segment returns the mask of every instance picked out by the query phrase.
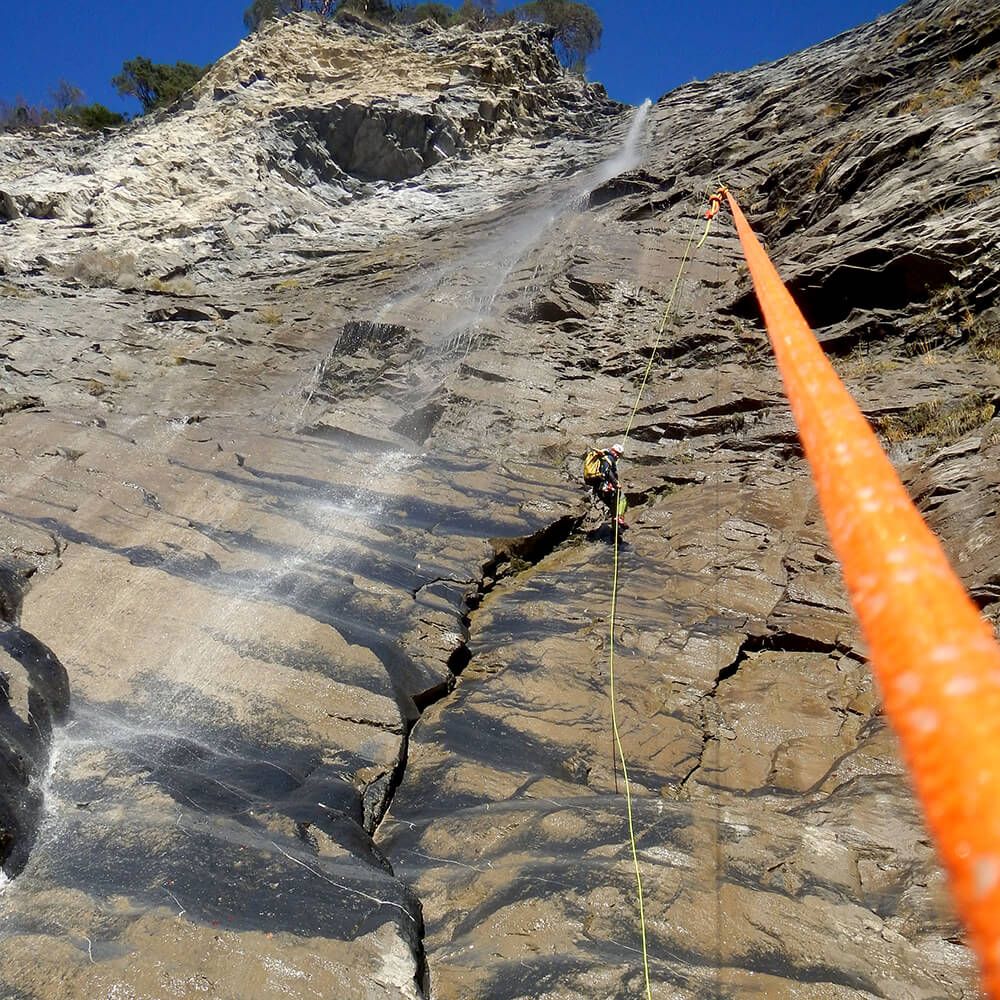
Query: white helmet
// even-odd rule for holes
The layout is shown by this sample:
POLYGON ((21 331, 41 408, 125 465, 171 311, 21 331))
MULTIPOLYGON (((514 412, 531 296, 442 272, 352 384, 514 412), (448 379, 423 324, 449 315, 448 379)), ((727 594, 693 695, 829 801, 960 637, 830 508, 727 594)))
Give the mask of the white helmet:
POLYGON ((617 457, 623 456, 625 448, 624 447, 624 443, 612 445, 609 451, 617 457))

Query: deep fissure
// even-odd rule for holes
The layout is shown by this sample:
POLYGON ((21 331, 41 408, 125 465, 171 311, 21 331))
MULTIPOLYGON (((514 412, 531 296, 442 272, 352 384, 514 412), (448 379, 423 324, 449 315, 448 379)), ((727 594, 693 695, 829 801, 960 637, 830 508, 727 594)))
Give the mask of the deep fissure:
POLYGON ((515 577, 537 565, 563 545, 581 526, 585 516, 568 514, 562 516, 531 535, 509 538, 495 538, 491 540, 492 554, 482 565, 476 590, 466 597, 459 621, 462 631, 460 639, 447 660, 449 675, 445 682, 411 697, 420 714, 410 721, 403 736, 400 754, 370 830, 373 837, 377 835, 378 827, 391 807, 393 797, 404 779, 409 755, 409 746, 414 730, 427 710, 447 698, 455 689, 457 681, 471 661, 472 654, 469 646, 473 614, 485 598, 503 581, 515 577))
MULTIPOLYGON (((454 692, 460 677, 473 658, 470 648, 474 613, 484 600, 502 581, 512 579, 536 566, 562 546, 579 529, 584 520, 584 514, 566 514, 531 535, 511 538, 495 538, 491 540, 492 555, 482 565, 476 590, 467 597, 460 621, 463 635, 447 661, 449 676, 448 681, 412 697, 420 714, 409 722, 401 740, 399 757, 384 788, 384 794, 368 831, 376 851, 379 827, 391 808, 395 794, 406 778, 412 735, 428 709, 446 699, 454 692)), ((429 992, 430 972, 424 944, 424 926, 421 918, 415 955, 418 971, 417 979, 425 995, 429 992)))
POLYGON ((831 654, 838 651, 847 654, 851 652, 850 648, 809 637, 781 631, 776 631, 758 635, 748 635, 740 645, 733 660, 719 669, 711 687, 699 699, 701 706, 702 746, 696 762, 680 781, 679 788, 685 788, 694 775, 703 767, 708 746, 718 737, 719 716, 710 719, 709 706, 714 706, 721 685, 736 676, 752 655, 764 652, 819 652, 831 654))

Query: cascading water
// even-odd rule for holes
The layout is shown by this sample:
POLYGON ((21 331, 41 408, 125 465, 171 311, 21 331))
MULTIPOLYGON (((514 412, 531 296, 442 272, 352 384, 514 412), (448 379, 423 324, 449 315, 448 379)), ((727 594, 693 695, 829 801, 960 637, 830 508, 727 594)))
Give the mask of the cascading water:
MULTIPOLYGON (((417 286, 389 300, 375 316, 376 323, 407 323, 410 305, 416 302, 421 310, 429 301, 441 307, 442 316, 438 325, 426 335, 427 346, 416 386, 410 387, 409 398, 418 398, 448 373, 448 359, 464 359, 487 330, 496 313, 496 303, 518 265, 542 239, 568 217, 584 208, 590 193, 620 174, 636 169, 643 162, 646 127, 652 102, 648 99, 635 110, 622 144, 611 156, 569 178, 554 192, 547 190, 542 198, 533 198, 526 207, 498 214, 497 223, 489 240, 476 247, 469 248, 459 263, 443 267, 422 278, 417 286)), ((332 352, 315 367, 310 385, 301 393, 306 401, 299 415, 299 427, 308 424, 308 407, 332 359, 332 352)), ((535 266, 533 279, 524 282, 518 292, 523 301, 529 294, 540 265, 535 266)))
MULTIPOLYGON (((516 218, 501 228, 501 233, 486 247, 487 259, 495 265, 494 272, 474 297, 473 325, 491 315, 498 295, 508 281, 515 267, 533 247, 565 217, 583 206, 591 192, 618 175, 635 169, 642 163, 645 128, 652 103, 648 98, 637 110, 632 119, 624 143, 616 153, 596 166, 575 176, 563 190, 556 193, 549 203, 516 218)), ((444 329, 447 345, 459 333, 469 334, 469 320, 465 317, 457 317, 454 325, 459 329, 444 329)))
POLYGON ((623 145, 617 154, 598 166, 587 179, 584 194, 623 173, 637 169, 643 162, 645 153, 644 146, 647 119, 652 106, 651 99, 646 99, 636 112, 623 145))
MULTIPOLYGON (((472 296, 472 311, 456 314, 451 324, 445 326, 438 336, 445 344, 445 352, 461 352, 464 358, 474 345, 477 335, 494 314, 496 301, 520 261, 566 217, 584 207, 591 192, 621 174, 635 169, 642 163, 645 126, 652 103, 648 98, 635 112, 623 145, 616 153, 596 166, 578 175, 546 205, 520 216, 503 227, 500 236, 491 241, 487 251, 492 267, 481 287, 472 296)), ((530 291, 526 282, 521 292, 522 298, 530 291)), ((534 272, 537 279, 538 265, 534 272)))

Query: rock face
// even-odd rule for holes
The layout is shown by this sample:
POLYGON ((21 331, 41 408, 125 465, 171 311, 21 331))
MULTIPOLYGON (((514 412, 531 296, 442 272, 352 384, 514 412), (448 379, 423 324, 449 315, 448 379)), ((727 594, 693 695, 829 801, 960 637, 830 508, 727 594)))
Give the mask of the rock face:
MULTIPOLYGON (((358 247, 377 247, 387 227, 463 217, 472 207, 492 206, 507 193, 523 191, 518 166, 533 166, 532 148, 520 148, 527 137, 547 136, 560 142, 589 135, 621 107, 607 100, 602 89, 563 74, 542 26, 524 25, 503 35, 434 30, 428 24, 390 34, 359 22, 328 26, 307 14, 267 25, 207 73, 187 100, 139 122, 110 142, 58 136, 4 137, 0 149, 2 218, 45 221, 41 229, 22 222, 22 236, 8 252, 10 263, 43 251, 83 278, 104 276, 117 263, 127 279, 138 265, 142 274, 176 276, 207 257, 248 258, 260 238, 285 235, 297 254, 311 241, 349 240, 358 247), (436 163, 502 145, 512 158, 506 182, 476 185, 470 175, 453 179, 466 197, 458 196, 444 176, 418 188, 375 189, 367 182, 412 179, 436 163), (79 238, 81 225, 102 231, 98 246, 79 238)), ((493 181, 495 163, 481 165, 493 181)))
MULTIPOLYGON (((720 177, 735 190, 976 597, 992 617, 1000 606, 993 526, 1000 360, 996 254, 1000 8, 918 1, 869 26, 776 64, 686 87, 635 113, 559 71, 543 31, 394 30, 292 17, 240 45, 180 104, 101 141, 57 133, 0 137, 3 457, 1 631, 11 707, 2 724, 13 793, 0 816, 11 883, 1 896, 0 993, 14 997, 623 997, 641 994, 637 915, 621 785, 612 762, 607 683, 609 537, 577 484, 583 449, 621 437, 683 252, 720 177), (40 810, 48 733, 67 710, 66 680, 49 648, 65 663, 73 698, 40 810)), ((975 976, 874 689, 730 228, 723 219, 692 260, 623 464, 632 508, 622 571, 618 702, 633 794, 656 994, 679 997, 975 997, 975 976)))

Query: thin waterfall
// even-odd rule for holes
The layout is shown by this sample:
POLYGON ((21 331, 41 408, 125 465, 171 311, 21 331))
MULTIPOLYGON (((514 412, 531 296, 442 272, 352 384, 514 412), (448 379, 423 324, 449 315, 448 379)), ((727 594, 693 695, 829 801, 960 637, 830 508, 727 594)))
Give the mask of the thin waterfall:
POLYGON ((645 136, 647 119, 652 106, 651 100, 647 98, 636 111, 625 140, 620 150, 613 156, 599 165, 586 180, 582 193, 585 197, 595 188, 600 186, 619 175, 637 169, 645 159, 645 136))
MULTIPOLYGON (((449 314, 437 328, 422 357, 411 362, 418 386, 410 394, 417 397, 442 376, 441 364, 445 359, 466 358, 485 332, 484 327, 496 314, 496 303, 518 264, 561 220, 584 207, 592 191, 619 175, 637 168, 644 160, 646 129, 652 102, 648 99, 635 111, 621 146, 605 160, 572 176, 545 204, 513 212, 493 230, 491 237, 464 255, 460 263, 444 267, 418 285, 384 303, 371 322, 398 322, 405 325, 407 304, 415 300, 447 304, 449 314), (454 292, 461 278, 468 280, 462 291, 454 292)), ((297 431, 309 425, 309 411, 321 385, 331 359, 329 355, 319 362, 297 396, 303 401, 293 425, 297 431)), ((534 272, 537 278, 540 262, 534 272)))
POLYGON ((429 297, 437 290, 449 288, 460 271, 482 270, 484 275, 467 290, 464 306, 455 310, 452 320, 441 328, 436 339, 445 355, 461 352, 466 356, 484 322, 494 314, 496 301, 517 265, 563 218, 584 206, 592 191, 620 174, 636 169, 644 159, 646 126, 652 103, 648 98, 635 112, 622 146, 611 156, 594 167, 576 174, 570 185, 559 192, 546 205, 520 213, 503 224, 478 251, 467 255, 459 267, 450 268, 440 274, 432 288, 422 290, 422 294, 429 297))
MULTIPOLYGON (((592 191, 620 174, 636 169, 645 158, 644 142, 648 117, 652 104, 648 98, 636 111, 623 144, 616 153, 590 170, 584 172, 570 189, 559 194, 550 205, 520 218, 505 227, 499 238, 490 242, 489 258, 495 265, 479 295, 475 298, 471 322, 467 313, 456 318, 455 324, 444 332, 445 352, 460 351, 465 343, 464 357, 472 349, 475 334, 484 321, 493 315, 496 300, 517 265, 535 245, 568 214, 584 206, 592 191)), ((540 264, 535 269, 536 277, 540 264)))

